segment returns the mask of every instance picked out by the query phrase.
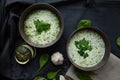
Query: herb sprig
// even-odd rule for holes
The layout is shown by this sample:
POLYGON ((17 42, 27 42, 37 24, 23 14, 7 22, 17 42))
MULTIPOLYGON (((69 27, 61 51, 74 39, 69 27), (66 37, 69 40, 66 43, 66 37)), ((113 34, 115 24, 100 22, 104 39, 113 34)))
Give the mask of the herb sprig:
POLYGON ((87 50, 91 51, 92 49, 91 45, 89 45, 89 41, 85 40, 85 38, 81 39, 83 40, 75 41, 75 45, 78 49, 78 52, 80 55, 81 56, 84 58, 87 58, 89 56, 88 53, 84 52, 87 50))
POLYGON ((42 22, 44 21, 39 21, 39 19, 35 20, 34 22, 36 29, 37 33, 40 34, 44 31, 45 31, 49 30, 51 25, 48 23, 42 22))

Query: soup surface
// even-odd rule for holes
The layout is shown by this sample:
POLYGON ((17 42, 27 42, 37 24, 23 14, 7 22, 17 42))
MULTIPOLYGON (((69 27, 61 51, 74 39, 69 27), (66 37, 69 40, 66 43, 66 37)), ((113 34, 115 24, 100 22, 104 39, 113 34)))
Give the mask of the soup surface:
POLYGON ((84 30, 84 31, 79 32, 74 35, 71 39, 68 45, 68 53, 72 61, 76 62, 74 63, 82 67, 90 67, 94 66, 100 62, 103 58, 105 51, 105 46, 104 42, 102 38, 98 33, 88 30, 84 30))
POLYGON ((48 10, 39 10, 35 11, 29 15, 28 16, 24 23, 24 30, 26 35, 28 36, 29 40, 36 44, 43 45, 49 44, 50 43, 57 38, 58 35, 60 31, 60 27, 58 17, 52 12, 48 10))

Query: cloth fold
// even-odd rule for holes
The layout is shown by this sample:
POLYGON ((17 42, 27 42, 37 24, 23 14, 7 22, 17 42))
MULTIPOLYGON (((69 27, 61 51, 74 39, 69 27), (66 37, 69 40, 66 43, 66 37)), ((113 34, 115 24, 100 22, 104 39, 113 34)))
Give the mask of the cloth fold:
POLYGON ((64 1, 58 0, 13 0, 0 0, 0 75, 4 76, 11 79, 16 80, 22 79, 23 80, 33 80, 34 77, 38 75, 40 75, 45 76, 48 72, 49 71, 53 71, 57 69, 59 67, 54 66, 50 61, 46 66, 46 67, 39 72, 38 73, 36 72, 39 66, 39 58, 41 54, 48 53, 51 55, 53 53, 58 51, 62 53, 63 53, 64 59, 65 57, 64 63, 62 66, 62 68, 59 74, 65 74, 67 70, 70 65, 70 63, 67 57, 66 50, 66 46, 67 40, 69 36, 76 28, 77 23, 82 19, 89 19, 93 22, 93 26, 97 27, 103 30, 108 36, 112 46, 112 52, 119 57, 120 57, 120 49, 116 46, 115 41, 116 37, 120 34, 120 23, 119 25, 120 17, 120 7, 119 2, 114 4, 105 3, 104 5, 111 5, 109 6, 101 6, 103 5, 98 6, 96 5, 92 6, 94 3, 91 5, 87 5, 86 7, 86 0, 71 0, 67 2, 67 0, 62 0, 64 1), (58 42, 52 46, 48 48, 42 49, 38 49, 37 47, 37 54, 36 58, 26 65, 24 66, 17 64, 14 58, 14 50, 16 46, 23 42, 25 42, 21 37, 18 30, 18 26, 19 18, 22 12, 29 6, 34 3, 43 3, 43 1, 49 3, 58 9, 61 13, 63 17, 64 21, 64 31, 62 36, 58 42), (114 7, 111 6, 115 5, 114 6, 114 7))
MULTIPOLYGON (((91 75, 90 75, 93 80, 120 80, 120 59, 119 58, 115 56, 111 53, 110 57, 108 61, 104 66, 99 69, 95 71, 92 72, 95 74, 91 75)), ((74 72, 74 68, 72 65, 68 70, 66 74, 66 75, 71 77, 73 80, 81 80, 79 79, 78 79, 74 72)))

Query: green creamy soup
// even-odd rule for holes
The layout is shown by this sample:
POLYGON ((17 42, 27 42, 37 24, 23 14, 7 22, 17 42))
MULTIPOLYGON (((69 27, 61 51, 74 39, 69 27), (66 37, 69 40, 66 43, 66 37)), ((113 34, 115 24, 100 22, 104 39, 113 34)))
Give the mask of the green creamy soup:
POLYGON ((103 40, 101 36, 97 33, 92 31, 86 30, 79 32, 74 35, 71 39, 69 44, 68 45, 68 52, 69 54, 71 59, 78 65, 84 67, 90 67, 94 66, 100 62, 103 58, 105 51, 105 45, 103 40))

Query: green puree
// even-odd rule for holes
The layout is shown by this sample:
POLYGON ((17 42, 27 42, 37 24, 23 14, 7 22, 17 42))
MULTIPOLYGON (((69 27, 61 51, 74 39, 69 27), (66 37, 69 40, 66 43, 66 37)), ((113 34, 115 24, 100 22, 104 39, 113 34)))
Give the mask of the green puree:
POLYGON ((89 45, 89 41, 85 40, 85 38, 81 39, 83 40, 75 41, 75 45, 78 49, 78 52, 80 55, 81 56, 84 58, 87 58, 89 56, 88 53, 84 52, 87 50, 91 51, 92 49, 91 45, 89 45))
POLYGON ((46 31, 50 29, 50 24, 48 23, 46 23, 42 21, 39 21, 38 19, 35 21, 34 22, 36 29, 37 33, 40 34, 44 31, 46 31))

